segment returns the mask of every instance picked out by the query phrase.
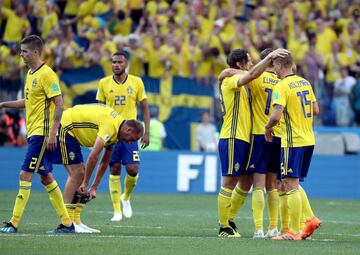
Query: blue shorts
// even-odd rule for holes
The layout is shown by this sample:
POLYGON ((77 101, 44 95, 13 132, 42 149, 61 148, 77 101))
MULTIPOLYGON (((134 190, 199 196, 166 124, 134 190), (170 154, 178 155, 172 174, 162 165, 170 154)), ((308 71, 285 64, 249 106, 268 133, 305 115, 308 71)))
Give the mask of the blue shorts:
POLYGON ((78 141, 72 136, 66 132, 60 126, 59 131, 59 135, 57 141, 57 147, 55 152, 53 164, 71 165, 83 163, 83 156, 81 151, 81 147, 78 141))
POLYGON ((252 135, 252 138, 250 148, 250 157, 247 169, 250 173, 258 173, 265 174, 268 172, 280 174, 280 159, 281 143, 281 139, 277 137, 273 137, 273 142, 266 142, 264 135, 252 135))
POLYGON ((249 152, 250 144, 241 140, 237 139, 220 139, 218 145, 219 155, 221 163, 222 172, 222 176, 238 176, 246 173, 246 166, 248 162, 248 156, 249 152))
POLYGON ((44 136, 35 135, 28 138, 28 149, 21 169, 27 172, 32 172, 32 173, 36 172, 42 175, 48 175, 48 173, 52 171, 52 167, 53 157, 54 153, 46 149, 47 142, 44 136))
POLYGON ((125 142, 118 142, 115 146, 110 161, 110 166, 115 165, 113 164, 119 163, 124 165, 131 164, 138 164, 140 163, 139 150, 137 141, 129 143, 125 142))
POLYGON ((298 178, 302 180, 307 176, 314 148, 314 146, 305 146, 303 147, 281 148, 281 178, 287 177, 298 178))

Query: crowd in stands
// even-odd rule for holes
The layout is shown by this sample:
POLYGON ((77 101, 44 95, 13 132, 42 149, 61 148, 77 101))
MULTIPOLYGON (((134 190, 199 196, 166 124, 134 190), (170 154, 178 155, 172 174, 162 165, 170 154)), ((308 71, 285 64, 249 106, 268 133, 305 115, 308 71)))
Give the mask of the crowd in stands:
POLYGON ((107 76, 111 74, 110 56, 121 48, 130 54, 129 74, 159 78, 169 75, 192 78, 204 86, 212 86, 216 89, 216 78, 222 69, 226 68, 226 56, 233 48, 244 48, 248 50, 254 62, 259 61, 259 52, 268 47, 274 48, 283 47, 292 51, 297 67, 296 72, 310 81, 313 86, 321 108, 322 115, 318 120, 317 125, 360 126, 360 84, 359 80, 360 28, 360 6, 358 0, 281 0, 122 0, 66 0, 51 1, 39 0, 0 0, 0 101, 16 98, 23 85, 24 66, 18 54, 19 42, 24 35, 37 34, 45 40, 44 58, 47 64, 59 73, 66 69, 101 64, 107 76))

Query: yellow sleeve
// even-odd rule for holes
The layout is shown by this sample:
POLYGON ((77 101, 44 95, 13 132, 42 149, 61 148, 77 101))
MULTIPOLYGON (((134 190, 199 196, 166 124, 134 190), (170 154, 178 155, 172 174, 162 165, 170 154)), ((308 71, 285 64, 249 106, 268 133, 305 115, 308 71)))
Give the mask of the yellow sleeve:
POLYGON ((239 89, 238 84, 238 80, 242 77, 240 76, 242 75, 239 74, 235 75, 226 79, 228 79, 228 82, 226 83, 229 88, 232 89, 239 89))
POLYGON ((103 102, 105 103, 106 101, 105 96, 103 92, 103 84, 101 80, 99 83, 99 84, 96 96, 96 100, 99 101, 103 102))
POLYGON ((286 106, 288 98, 288 92, 287 87, 283 84, 285 83, 280 82, 279 84, 275 86, 275 92, 273 98, 273 105, 281 105, 284 107, 286 106))
POLYGON ((50 72, 43 76, 43 87, 46 94, 47 98, 51 98, 56 96, 61 95, 60 85, 59 84, 59 80, 56 74, 50 72))
POLYGON ((145 90, 144 85, 141 79, 139 77, 138 84, 139 88, 137 96, 137 101, 140 102, 143 100, 147 98, 145 90))
POLYGON ((9 17, 13 12, 12 10, 8 9, 3 7, 1 10, 5 17, 9 17))

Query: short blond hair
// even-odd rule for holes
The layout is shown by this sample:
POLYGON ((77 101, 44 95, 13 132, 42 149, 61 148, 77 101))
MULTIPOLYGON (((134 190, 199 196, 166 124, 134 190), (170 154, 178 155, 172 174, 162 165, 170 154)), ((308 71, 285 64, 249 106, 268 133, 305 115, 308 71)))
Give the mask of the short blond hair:
POLYGON ((283 57, 278 57, 275 59, 274 60, 275 63, 280 64, 280 65, 288 68, 292 68, 294 63, 293 60, 292 54, 289 52, 290 53, 283 57))

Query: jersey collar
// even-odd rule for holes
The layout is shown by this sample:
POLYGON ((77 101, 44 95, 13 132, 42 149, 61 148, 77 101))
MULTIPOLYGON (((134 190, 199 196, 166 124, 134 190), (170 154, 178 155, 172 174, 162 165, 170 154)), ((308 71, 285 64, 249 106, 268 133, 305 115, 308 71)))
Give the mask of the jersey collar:
POLYGON ((40 69, 46 64, 44 63, 43 63, 33 71, 30 71, 30 75, 32 75, 40 69))
POLYGON ((267 71, 265 72, 270 73, 276 75, 276 73, 272 71, 267 71))
POLYGON ((121 85, 119 84, 124 84, 127 80, 128 78, 128 74, 126 77, 122 83, 121 81, 121 83, 116 80, 114 76, 114 74, 112 77, 115 83, 121 85))
POLYGON ((293 74, 286 75, 283 79, 287 78, 288 77, 295 76, 294 72, 293 74))

